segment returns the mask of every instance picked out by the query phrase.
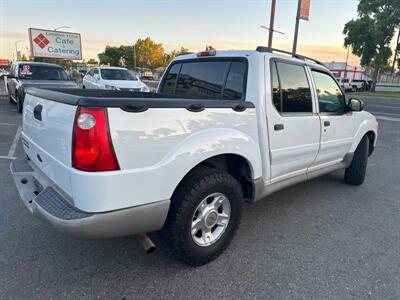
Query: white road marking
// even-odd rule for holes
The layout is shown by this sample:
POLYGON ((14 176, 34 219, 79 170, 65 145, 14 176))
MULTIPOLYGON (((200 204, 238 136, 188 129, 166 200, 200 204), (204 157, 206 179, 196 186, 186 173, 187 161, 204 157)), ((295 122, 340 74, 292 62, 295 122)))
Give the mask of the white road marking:
POLYGON ((17 126, 17 124, 5 123, 0 122, 0 126, 17 126))
POLYGON ((2 156, 0 156, 0 159, 6 159, 13 160, 17 158, 17 157, 2 156))
POLYGON ((375 115, 376 119, 381 120, 389 121, 400 122, 400 118, 395 118, 383 116, 375 115))
POLYGON ((378 115, 384 115, 391 116, 400 117, 400 115, 398 114, 389 113, 379 112, 370 111, 370 113, 378 115))
POLYGON ((17 144, 19 140, 22 129, 22 128, 20 125, 18 128, 15 136, 11 146, 10 148, 7 156, 9 157, 13 157, 16 149, 17 144))
POLYGON ((367 107, 371 106, 375 107, 390 108, 396 109, 400 109, 400 106, 392 106, 382 105, 370 104, 366 104, 367 107))

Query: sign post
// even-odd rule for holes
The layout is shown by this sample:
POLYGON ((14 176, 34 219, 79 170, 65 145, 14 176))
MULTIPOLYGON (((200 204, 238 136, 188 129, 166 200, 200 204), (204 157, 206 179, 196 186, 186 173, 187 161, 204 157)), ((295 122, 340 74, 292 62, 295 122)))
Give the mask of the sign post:
POLYGON ((298 0, 298 5, 297 9, 296 20, 294 38, 292 53, 294 55, 296 54, 297 48, 298 32, 300 19, 307 20, 309 20, 310 2, 312 0, 298 0))
POLYGON ((33 28, 29 28, 29 38, 31 54, 32 57, 51 58, 60 59, 81 60, 82 58, 81 37, 79 33, 66 32, 33 28))

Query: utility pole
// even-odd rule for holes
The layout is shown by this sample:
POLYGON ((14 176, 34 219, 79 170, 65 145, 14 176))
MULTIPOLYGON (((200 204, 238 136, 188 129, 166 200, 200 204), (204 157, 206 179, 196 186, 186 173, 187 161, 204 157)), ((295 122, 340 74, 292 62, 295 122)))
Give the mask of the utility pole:
POLYGON ((397 40, 394 56, 393 62, 392 66, 391 75, 393 75, 395 67, 395 65, 397 57, 397 53, 399 49, 400 35, 400 27, 399 30, 397 40))
POLYGON ((298 0, 298 5, 296 19, 295 29, 294 38, 292 53, 294 55, 296 54, 297 48, 298 31, 299 27, 300 15, 301 4, 301 0, 298 0))
POLYGON ((272 48, 273 35, 274 29, 275 10, 276 4, 276 0, 272 0, 271 7, 270 23, 269 30, 268 47, 271 48, 272 48))
POLYGON ((350 47, 351 47, 349 44, 346 58, 345 66, 344 77, 345 79, 347 76, 347 70, 348 62, 350 47))

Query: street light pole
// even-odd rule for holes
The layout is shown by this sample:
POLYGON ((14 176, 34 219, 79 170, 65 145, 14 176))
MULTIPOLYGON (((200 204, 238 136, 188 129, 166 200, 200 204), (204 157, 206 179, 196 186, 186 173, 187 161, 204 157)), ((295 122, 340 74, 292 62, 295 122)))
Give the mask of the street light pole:
POLYGON ((270 23, 269 30, 268 47, 271 48, 272 48, 273 35, 274 29, 275 10, 276 4, 276 0, 272 0, 271 7, 270 23))
POLYGON ((297 45, 298 33, 300 17, 301 1, 302 0, 298 0, 298 6, 297 10, 296 19, 295 29, 293 45, 292 54, 295 55, 297 50, 297 45))
POLYGON ((62 28, 72 28, 68 26, 60 26, 55 28, 54 27, 54 31, 56 31, 62 28))
POLYGON ((18 60, 18 51, 17 47, 18 43, 25 41, 23 40, 19 40, 15 42, 15 48, 16 54, 15 59, 18 60))

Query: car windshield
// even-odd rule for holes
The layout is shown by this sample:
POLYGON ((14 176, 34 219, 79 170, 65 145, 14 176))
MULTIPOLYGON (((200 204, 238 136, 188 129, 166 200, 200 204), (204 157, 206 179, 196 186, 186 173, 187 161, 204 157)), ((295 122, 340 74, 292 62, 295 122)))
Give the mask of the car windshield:
POLYGON ((106 80, 131 80, 136 81, 137 79, 137 77, 131 72, 125 69, 101 69, 101 77, 106 80))
POLYGON ((25 79, 40 80, 53 80, 66 81, 70 80, 66 72, 60 67, 38 65, 21 64, 19 67, 19 78, 25 79))

